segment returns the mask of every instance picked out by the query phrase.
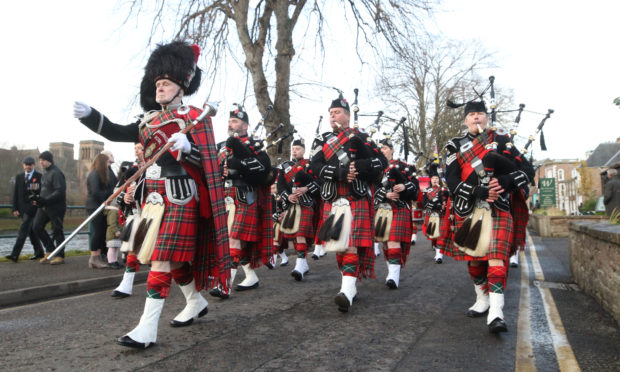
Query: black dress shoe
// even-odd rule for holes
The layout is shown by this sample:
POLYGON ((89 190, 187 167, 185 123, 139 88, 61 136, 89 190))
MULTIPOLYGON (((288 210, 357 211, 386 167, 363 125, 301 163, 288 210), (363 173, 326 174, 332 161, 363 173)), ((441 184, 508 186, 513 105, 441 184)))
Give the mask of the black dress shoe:
POLYGON ((493 320, 488 326, 490 333, 494 333, 507 332, 507 328, 506 324, 504 320, 498 317, 493 320))
POLYGON ((443 262, 442 258, 438 258, 434 261, 438 264, 441 264, 443 262))
POLYGON ((281 262, 280 265, 281 267, 286 266, 288 265, 289 261, 284 261, 286 262, 281 262))
POLYGON ((339 293, 335 296, 334 301, 338 307, 339 311, 344 313, 348 312, 349 308, 351 305, 348 299, 345 294, 341 292, 342 293, 339 293))
POLYGON ((125 298, 130 296, 131 295, 120 291, 114 290, 110 297, 113 297, 119 299, 125 298))
POLYGON ((44 257, 44 255, 37 255, 30 257, 29 260, 38 260, 44 257))
MULTIPOLYGON (((194 319, 190 317, 190 319, 184 322, 174 320, 174 319, 170 321, 170 325, 173 327, 183 327, 188 326, 192 324, 194 319)), ((202 317, 208 313, 208 307, 205 307, 197 316, 198 318, 202 317)))
POLYGON ((116 340, 119 345, 138 349, 145 349, 155 344, 154 342, 145 344, 145 343, 138 342, 132 339, 127 335, 126 335, 122 337, 121 337, 116 340))
POLYGON ((274 265, 270 262, 268 262, 264 265, 269 269, 272 270, 274 269, 274 265))
POLYGON ((466 314, 468 317, 475 318, 484 316, 488 312, 488 308, 486 311, 482 312, 478 312, 474 310, 468 310, 466 314))
POLYGON ((6 257, 5 255, 5 258, 14 262, 15 263, 19 262, 18 261, 18 258, 15 257, 11 255, 7 255, 6 257))
POLYGON ((317 260, 319 260, 320 257, 318 255, 314 254, 311 255, 312 259, 317 260))
POLYGON ((294 270, 291 272, 291 276, 293 276, 296 281, 302 281, 303 277, 310 272, 308 271, 306 271, 306 272, 302 274, 302 273, 296 270, 294 270))
POLYGON ((216 297, 223 299, 227 299, 229 298, 229 294, 225 293, 219 288, 213 288, 209 293, 211 296, 216 297))
POLYGON ((398 288, 394 280, 392 279, 390 279, 386 281, 386 286, 390 288, 391 289, 396 289, 398 288))
POLYGON ((109 268, 114 269, 121 269, 125 267, 117 261, 114 262, 108 264, 108 266, 109 268))
POLYGON ((244 291, 254 289, 258 287, 259 286, 259 282, 256 282, 256 283, 250 286, 241 286, 239 283, 235 288, 235 290, 238 291, 244 291))

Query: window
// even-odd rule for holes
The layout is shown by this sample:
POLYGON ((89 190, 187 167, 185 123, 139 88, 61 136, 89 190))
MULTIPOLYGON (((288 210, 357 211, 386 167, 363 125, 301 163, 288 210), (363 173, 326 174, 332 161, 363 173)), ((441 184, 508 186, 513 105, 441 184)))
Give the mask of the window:
POLYGON ((559 181, 563 181, 564 179, 564 171, 563 169, 559 169, 558 172, 558 179, 559 181))
POLYGON ((553 171, 550 169, 549 168, 546 172, 546 177, 549 178, 553 178, 553 171))

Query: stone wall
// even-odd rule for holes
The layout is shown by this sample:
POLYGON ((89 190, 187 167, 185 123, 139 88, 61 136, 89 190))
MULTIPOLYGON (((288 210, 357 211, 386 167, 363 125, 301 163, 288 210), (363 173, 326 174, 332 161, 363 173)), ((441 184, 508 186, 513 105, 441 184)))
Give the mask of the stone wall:
POLYGON ((529 219, 528 226, 529 228, 535 230, 541 237, 569 237, 569 223, 578 221, 597 222, 607 218, 604 216, 549 216, 537 214, 531 214, 529 219))
POLYGON ((587 293, 592 296, 620 323, 620 226, 602 222, 598 223, 580 221, 570 223, 570 244, 569 251, 571 272, 576 283, 587 293))

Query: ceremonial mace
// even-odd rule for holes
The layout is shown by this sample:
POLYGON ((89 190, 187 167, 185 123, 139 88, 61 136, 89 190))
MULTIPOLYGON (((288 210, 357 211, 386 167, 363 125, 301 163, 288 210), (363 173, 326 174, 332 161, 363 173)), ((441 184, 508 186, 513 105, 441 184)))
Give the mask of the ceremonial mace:
MULTIPOLYGON (((166 152, 175 144, 173 142, 169 142, 161 149, 133 175, 120 187, 111 195, 84 221, 45 259, 50 260, 72 240, 78 232, 82 229, 89 223, 110 203, 124 190, 139 177, 166 152)), ((202 113, 179 133, 186 134, 202 120, 207 116, 214 116, 217 112, 218 103, 213 103, 205 102, 202 113)))

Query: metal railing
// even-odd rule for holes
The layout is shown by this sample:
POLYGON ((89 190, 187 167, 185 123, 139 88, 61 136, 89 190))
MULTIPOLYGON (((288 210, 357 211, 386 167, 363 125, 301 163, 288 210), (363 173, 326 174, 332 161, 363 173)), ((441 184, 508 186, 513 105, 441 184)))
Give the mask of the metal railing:
MULTIPOLYGON (((85 206, 83 205, 68 205, 67 208, 69 210, 85 210, 85 206)), ((89 235, 89 243, 90 245, 90 240, 92 233, 92 228, 90 223, 88 231, 79 232, 77 235, 89 235)), ((14 207, 10 204, 0 204, 0 209, 11 209, 14 207)), ((5 238, 17 238, 17 234, 14 234, 10 235, 0 235, 0 239, 5 238)), ((65 236, 69 235, 73 232, 71 231, 67 232, 65 232, 65 236)))

